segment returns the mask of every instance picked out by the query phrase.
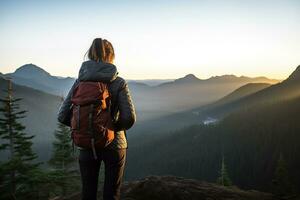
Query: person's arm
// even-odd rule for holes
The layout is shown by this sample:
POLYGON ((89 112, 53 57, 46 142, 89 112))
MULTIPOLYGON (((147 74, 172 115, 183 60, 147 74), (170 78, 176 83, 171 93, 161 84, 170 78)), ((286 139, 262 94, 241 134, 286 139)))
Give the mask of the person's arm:
POLYGON ((126 82, 124 81, 118 93, 118 98, 117 98, 119 114, 118 118, 115 124, 115 131, 126 130, 130 129, 132 127, 136 120, 136 116, 135 109, 133 104, 128 86, 126 82))
POLYGON ((58 114, 58 121, 63 124, 67 126, 70 126, 71 124, 71 117, 72 113, 71 106, 72 105, 71 100, 72 95, 75 88, 78 84, 80 82, 76 79, 67 96, 64 100, 61 106, 60 107, 58 114))

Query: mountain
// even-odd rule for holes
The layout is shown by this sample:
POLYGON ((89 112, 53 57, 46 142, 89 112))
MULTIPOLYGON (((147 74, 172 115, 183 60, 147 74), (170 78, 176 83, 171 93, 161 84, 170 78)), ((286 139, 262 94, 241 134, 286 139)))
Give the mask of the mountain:
MULTIPOLYGON (((151 132, 150 134, 162 134, 166 132, 176 130, 190 125, 203 123, 209 115, 200 114, 203 112, 193 109, 184 111, 173 113, 167 115, 161 116, 159 115, 151 119, 144 121, 138 121, 132 130, 130 130, 130 134, 128 137, 133 140, 139 140, 139 136, 141 132, 145 132, 144 130, 154 130, 146 132, 151 132), (172 126, 169 125, 172 124, 172 126), (156 128, 159 127, 159 129, 156 128)), ((271 86, 271 84, 265 83, 249 83, 235 90, 229 94, 217 101, 203 107, 206 109, 206 110, 216 108, 227 104, 243 98, 271 86)), ((144 112, 140 112, 139 116, 144 114, 144 112)), ((145 85, 145 89, 149 89, 149 87, 145 85)))
POLYGON ((238 100, 246 97, 271 86, 271 84, 265 83, 249 83, 235 90, 231 93, 227 95, 219 100, 215 102, 210 105, 206 106, 206 108, 210 107, 214 107, 224 105, 238 100))
MULTIPOLYGON (((224 187, 216 184, 199 181, 191 179, 186 179, 178 177, 170 176, 150 176, 143 179, 135 181, 123 183, 121 191, 121 199, 126 200, 194 200, 206 200, 210 199, 221 200, 280 200, 274 196, 270 194, 252 190, 250 191, 243 191, 236 187, 224 187)), ((81 198, 80 193, 78 193, 63 199, 66 200, 78 200, 81 198)), ((99 198, 102 199, 101 193, 99 193, 99 198)), ((54 200, 62 200, 59 197, 54 200)))
POLYGON ((265 83, 249 83, 237 89, 228 95, 227 95, 221 99, 222 100, 216 101, 220 104, 225 104, 226 102, 230 102, 238 99, 243 98, 247 96, 255 93, 270 86, 271 86, 271 84, 265 83))
MULTIPOLYGON (((131 90, 134 102, 137 109, 138 120, 137 125, 128 132, 134 137, 143 133, 145 129, 151 129, 158 126, 160 132, 174 129, 199 122, 199 117, 186 109, 192 107, 189 100, 185 100, 186 97, 180 95, 181 91, 189 89, 190 94, 192 94, 196 105, 202 105, 203 96, 210 96, 210 93, 218 93, 217 89, 213 89, 214 91, 203 90, 197 92, 197 88, 201 87, 202 81, 193 75, 188 75, 175 81, 179 89, 183 84, 182 88, 175 92, 167 92, 169 87, 155 86, 150 86, 144 83, 136 82, 129 82, 129 86, 131 90), (193 83, 186 87, 186 83, 192 81, 193 83), (170 121, 175 125, 170 129, 170 121), (177 102, 185 105, 180 108, 177 102), (182 110, 187 110, 187 112, 178 112, 182 110)), ((39 149, 40 157, 46 159, 49 153, 51 146, 53 131, 56 126, 56 115, 60 99, 58 96, 47 94, 52 92, 58 95, 62 93, 58 92, 64 90, 66 92, 73 82, 73 79, 52 76, 47 72, 38 66, 31 64, 27 64, 17 69, 14 73, 6 74, 4 76, 13 78, 14 85, 17 97, 24 97, 24 108, 29 110, 28 116, 25 120, 25 124, 28 132, 36 135, 35 142, 36 149, 39 149), (44 124, 46 126, 40 126, 40 121, 44 124), (46 137, 50 141, 43 141, 46 137), (26 85, 29 87, 23 87, 20 85, 26 85), (70 79, 69 84, 67 79, 70 79), (37 146, 41 147, 40 150, 37 146)), ((170 82, 170 88, 173 88, 173 82, 170 82)), ((5 84, 1 84, 1 87, 5 87, 5 84)))
MULTIPOLYGON (((219 107, 215 107, 215 113, 223 113, 222 118, 217 123, 210 125, 198 124, 180 129, 176 131, 169 131, 162 134, 158 125, 155 129, 144 129, 145 134, 141 137, 131 138, 131 148, 128 149, 128 158, 126 176, 127 180, 131 180, 150 175, 171 175, 204 180, 211 182, 215 181, 218 176, 222 158, 224 155, 229 175, 234 183, 240 187, 246 189, 253 188, 265 191, 272 191, 272 181, 274 178, 277 165, 280 155, 284 155, 287 175, 284 177, 292 183, 290 187, 294 186, 296 192, 300 193, 300 173, 298 169, 300 165, 300 153, 299 149, 300 137, 299 133, 300 131, 300 79, 297 78, 300 72, 298 67, 290 77, 282 82, 265 88, 232 102, 223 104, 219 107)), ((168 126, 173 126, 177 122, 171 121, 168 126)))
POLYGON ((41 68, 35 65, 31 64, 26 64, 18 68, 14 73, 14 75, 20 77, 25 77, 29 79, 33 79, 40 78, 38 79, 43 80, 43 78, 48 78, 46 77, 52 76, 50 74, 41 68))
MULTIPOLYGON (((190 109, 199 107, 213 102, 219 99, 245 84, 258 82, 275 83, 278 81, 261 77, 257 78, 239 77, 232 75, 228 75, 213 77, 206 79, 198 79, 194 74, 189 74, 184 77, 174 80, 152 80, 152 81, 156 82, 155 86, 149 86, 146 82, 151 83, 151 80, 130 81, 129 80, 129 85, 138 115, 140 121, 144 121, 154 119, 159 117, 171 115, 177 112, 186 111, 190 109), (159 81, 162 84, 157 84, 159 81)), ((16 84, 23 85, 59 96, 66 95, 74 81, 74 79, 69 77, 65 78, 53 76, 41 68, 33 64, 27 64, 17 69, 14 73, 6 74, 5 77, 11 77, 16 84)))
POLYGON ((300 94, 300 66, 298 66, 294 72, 285 80, 279 83, 270 86, 257 92, 239 99, 222 104, 218 103, 197 109, 202 116, 208 116, 221 117, 225 115, 235 111, 241 108, 247 107, 251 105, 260 104, 279 101, 292 99, 298 97, 300 94))
POLYGON ((258 78, 238 77, 231 75, 227 75, 209 78, 210 79, 198 79, 194 74, 189 74, 184 77, 152 87, 148 86, 134 87, 132 93, 134 102, 137 102, 136 106, 138 114, 142 116, 140 120, 144 121, 154 119, 158 117, 171 115, 177 112, 182 112, 214 102, 242 86, 249 83, 266 83, 273 84, 279 81, 263 78, 264 77, 258 78))
POLYGON ((197 83, 201 81, 202 80, 198 78, 193 74, 189 74, 187 75, 182 78, 181 78, 174 80, 174 83, 182 83, 186 84, 197 83))
POLYGON ((146 90, 151 88, 152 87, 147 84, 142 82, 129 81, 131 82, 128 82, 129 88, 130 86, 130 90, 134 91, 141 90, 146 90))
POLYGON ((296 188, 300 189, 300 174, 298 168, 300 164, 300 153, 299 149, 300 137, 299 133, 300 131, 300 97, 290 100, 283 100, 279 102, 259 105, 253 105, 230 114, 216 124, 212 125, 204 125, 198 124, 175 131, 162 134, 156 134, 151 132, 159 132, 159 128, 153 130, 145 129, 143 137, 130 138, 126 171, 126 176, 127 180, 132 180, 150 175, 170 175, 179 176, 212 182, 216 180, 218 176, 222 158, 224 156, 230 178, 232 179, 233 183, 244 189, 248 189, 253 188, 265 191, 270 191, 275 174, 275 171, 280 154, 284 155, 286 163, 288 174, 286 178, 290 180, 296 188))
MULTIPOLYGON (((57 114, 59 106, 61 102, 61 98, 57 96, 53 95, 34 89, 24 86, 13 84, 13 96, 16 98, 22 98, 20 105, 21 109, 27 110, 27 117, 21 120, 26 127, 26 133, 31 135, 35 135, 33 141, 34 145, 33 146, 35 150, 39 155, 39 159, 44 161, 49 159, 52 151, 52 142, 54 139, 54 130, 57 126, 57 114)), ((0 77, 0 91, 7 89, 8 82, 4 79, 0 77)), ((2 98, 6 96, 5 92, 0 92, 0 96, 2 98)))
POLYGON ((287 80, 287 82, 292 82, 299 83, 300 81, 300 64, 296 69, 289 77, 287 80))
POLYGON ((52 94, 61 96, 66 94, 74 82, 74 78, 70 78, 70 77, 65 78, 54 76, 53 76, 47 72, 43 69, 33 64, 25 64, 17 69, 15 72, 6 74, 3 76, 12 78, 13 82, 17 84, 26 86, 46 92, 52 94))
POLYGON ((224 83, 238 83, 242 82, 247 83, 265 83, 274 84, 279 82, 279 80, 273 79, 269 79, 265 77, 254 77, 254 78, 243 76, 238 77, 234 75, 227 75, 217 76, 213 76, 207 79, 200 79, 193 74, 189 74, 181 78, 176 79, 173 81, 167 82, 160 85, 161 86, 169 85, 174 84, 197 84, 201 83, 204 84, 208 83, 213 84, 219 83, 217 84, 224 83))
POLYGON ((271 79, 261 76, 263 77, 256 77, 252 78, 244 76, 236 77, 238 76, 232 75, 224 75, 222 76, 214 76, 209 79, 208 80, 208 81, 217 82, 231 82, 240 81, 256 83, 265 83, 274 84, 279 82, 280 81, 275 79, 271 79))
POLYGON ((162 84, 166 82, 174 81, 174 79, 150 79, 138 80, 128 79, 130 80, 126 80, 130 83, 130 82, 143 83, 148 85, 149 86, 156 86, 162 84))

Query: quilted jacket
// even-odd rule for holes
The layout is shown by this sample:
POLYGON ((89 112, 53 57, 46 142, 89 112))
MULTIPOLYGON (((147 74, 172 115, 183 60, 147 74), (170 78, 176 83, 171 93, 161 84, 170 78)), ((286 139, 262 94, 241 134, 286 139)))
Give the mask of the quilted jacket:
POLYGON ((109 90, 111 94, 112 108, 111 106, 112 113, 115 123, 114 125, 115 129, 115 138, 111 144, 107 148, 118 149, 127 148, 126 130, 132 127, 136 120, 135 110, 130 93, 127 83, 123 78, 119 77, 116 66, 112 64, 100 62, 97 62, 89 60, 82 63, 79 73, 78 77, 74 83, 67 96, 61 106, 59 110, 58 117, 58 121, 70 127, 71 111, 71 98, 74 90, 79 82, 84 81, 99 81, 109 83, 109 90))

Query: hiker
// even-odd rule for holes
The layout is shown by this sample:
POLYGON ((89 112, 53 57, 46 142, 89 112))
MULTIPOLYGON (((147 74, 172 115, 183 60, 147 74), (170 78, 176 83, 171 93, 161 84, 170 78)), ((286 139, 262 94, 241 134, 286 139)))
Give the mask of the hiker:
POLYGON ((119 77, 116 66, 113 64, 115 56, 113 46, 107 39, 95 38, 87 53, 88 61, 83 62, 76 80, 60 108, 58 115, 59 122, 71 127, 73 141, 79 150, 79 162, 82 184, 82 200, 93 200, 97 199, 97 192, 98 178, 101 162, 104 161, 105 171, 105 176, 103 192, 103 200, 116 200, 120 199, 120 190, 125 166, 127 145, 126 130, 132 127, 136 120, 135 110, 132 101, 127 83, 123 78, 119 77), (92 103, 97 102, 98 104, 92 103))

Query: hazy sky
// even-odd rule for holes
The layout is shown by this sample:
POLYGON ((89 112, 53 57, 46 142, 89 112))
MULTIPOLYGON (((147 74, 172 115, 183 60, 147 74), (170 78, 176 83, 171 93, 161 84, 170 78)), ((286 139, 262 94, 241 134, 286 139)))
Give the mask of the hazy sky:
POLYGON ((253 76, 265 76, 282 79, 287 77, 300 63, 300 0, 233 0, 163 1, 154 0, 150 1, 121 1, 90 1, 77 0, 65 1, 29 1, 0 0, 0 72, 4 73, 11 72, 20 66, 27 63, 33 63, 43 68, 54 75, 67 76, 76 76, 85 54, 90 44, 95 37, 104 37, 113 43, 116 53, 116 62, 121 76, 133 79, 160 78, 177 78, 192 72, 200 78, 206 78, 215 75, 231 74, 253 76))

